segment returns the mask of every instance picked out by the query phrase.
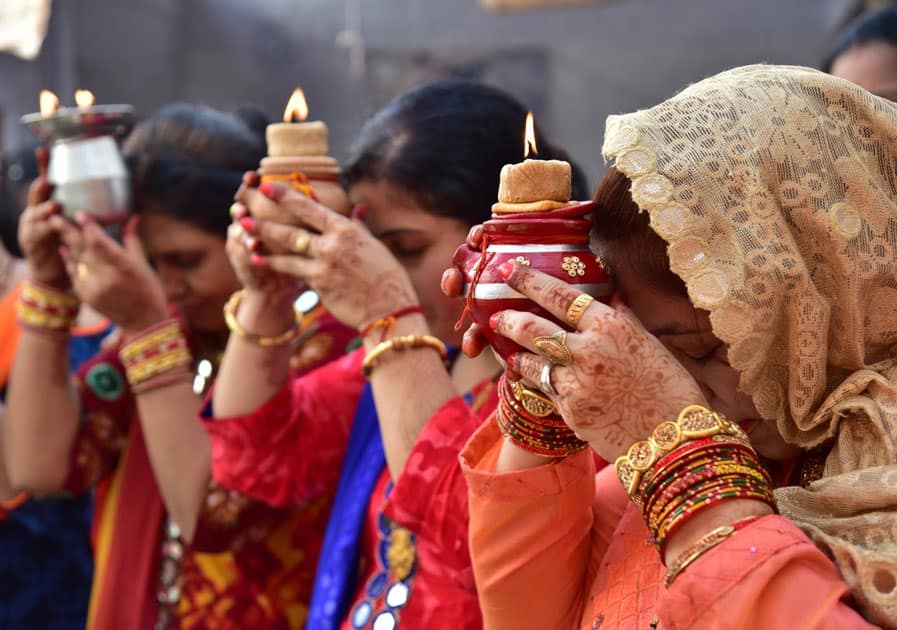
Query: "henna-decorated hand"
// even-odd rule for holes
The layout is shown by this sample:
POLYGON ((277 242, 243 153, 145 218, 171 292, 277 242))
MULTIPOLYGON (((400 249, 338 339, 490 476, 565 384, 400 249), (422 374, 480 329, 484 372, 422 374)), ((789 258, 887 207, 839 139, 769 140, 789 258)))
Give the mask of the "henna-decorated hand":
MULTIPOLYGON (((557 394, 551 397, 565 420, 581 439, 586 440, 606 461, 613 461, 635 441, 646 438, 658 423, 675 418, 681 409, 690 404, 706 404, 700 387, 684 368, 618 299, 609 306, 595 301, 585 310, 576 332, 566 333, 566 343, 574 360, 569 366, 553 365, 550 370, 550 382, 557 394)), ((538 387, 542 371, 548 360, 537 354, 534 338, 551 335, 561 330, 557 324, 533 314, 507 310, 496 314, 491 323, 496 331, 532 351, 511 356, 511 365, 530 385, 538 387)), ((580 294, 578 290, 541 272, 515 264, 506 282, 512 287, 542 306, 561 321, 565 321, 568 308, 580 294)))
POLYGON ((398 310, 419 303, 407 273, 385 245, 371 235, 361 222, 341 215, 290 188, 275 184, 265 184, 257 189, 242 189, 237 198, 254 214, 253 206, 269 204, 273 201, 305 227, 256 219, 242 222, 243 229, 272 251, 291 251, 296 253, 252 257, 252 265, 257 268, 301 278, 318 293, 323 303, 334 316, 347 325, 358 328, 398 310))

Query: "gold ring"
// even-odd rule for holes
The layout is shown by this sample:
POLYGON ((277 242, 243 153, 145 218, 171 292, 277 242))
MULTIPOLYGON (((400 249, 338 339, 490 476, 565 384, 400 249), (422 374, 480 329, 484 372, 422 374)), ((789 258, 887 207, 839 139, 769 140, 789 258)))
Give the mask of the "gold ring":
POLYGON ((88 274, 89 269, 86 263, 82 262, 78 262, 76 265, 76 277, 80 280, 85 278, 88 274))
POLYGON ((582 292, 571 304, 566 313, 566 320, 573 328, 577 328, 580 321, 584 313, 594 300, 592 296, 582 292))
POLYGON ((307 254, 310 246, 311 236, 307 230, 300 229, 293 241, 292 249, 296 254, 301 255, 307 254))
POLYGON ((560 330, 549 336, 541 336, 534 338, 533 343, 540 355, 552 362, 564 366, 570 366, 573 362, 573 357, 571 352, 566 343, 567 331, 560 330))
POLYGON ((552 401, 547 397, 524 386, 518 381, 510 381, 514 396, 520 403, 526 411, 536 417, 543 418, 556 413, 556 408, 552 401))
POLYGON ((237 201, 234 201, 229 208, 229 213, 232 219, 236 219, 238 212, 243 209, 243 204, 237 201))

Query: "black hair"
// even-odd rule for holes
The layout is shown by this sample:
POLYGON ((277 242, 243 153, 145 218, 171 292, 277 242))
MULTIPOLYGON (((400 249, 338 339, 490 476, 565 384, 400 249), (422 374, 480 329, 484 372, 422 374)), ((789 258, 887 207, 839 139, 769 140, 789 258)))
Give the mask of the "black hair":
MULTIPOLYGON (((346 189, 363 180, 386 180, 402 188, 424 209, 433 214, 455 218, 470 226, 490 218, 491 205, 496 201, 502 165, 520 162, 523 156, 523 134, 527 109, 514 98, 500 89, 471 81, 449 80, 431 83, 407 93, 394 100, 366 123, 352 149, 344 174, 346 189)), ((588 191, 584 174, 566 152, 554 146, 537 133, 538 158, 570 161, 573 168, 572 198, 587 199, 588 191)))
POLYGON ((251 108, 242 108, 232 115, 205 106, 177 103, 163 107, 153 116, 139 124, 124 143, 123 150, 133 178, 135 212, 161 212, 190 223, 207 231, 224 237, 231 220, 228 210, 245 171, 256 169, 266 153, 264 137, 264 115, 251 108))
POLYGON ((824 59, 821 69, 826 72, 831 72, 832 67, 837 58, 854 47, 875 42, 883 42, 897 47, 897 6, 888 6, 877 10, 864 13, 848 24, 838 35, 833 46, 824 59))
POLYGON ((38 177, 38 166, 33 145, 10 151, 4 155, 0 161, 0 238, 7 251, 17 258, 22 258, 23 254, 19 245, 17 233, 20 218, 26 207, 29 184, 38 177))
POLYGON ((651 228, 648 213, 640 210, 631 195, 631 180, 611 165, 599 183, 593 199, 596 206, 593 214, 593 240, 598 245, 599 255, 607 264, 612 275, 615 266, 624 265, 631 269, 646 283, 656 288, 687 296, 687 290, 681 278, 671 271, 666 242, 651 228))

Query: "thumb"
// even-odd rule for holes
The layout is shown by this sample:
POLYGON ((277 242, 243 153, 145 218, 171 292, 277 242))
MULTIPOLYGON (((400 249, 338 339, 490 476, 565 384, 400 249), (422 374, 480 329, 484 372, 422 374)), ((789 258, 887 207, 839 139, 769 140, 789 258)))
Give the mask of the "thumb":
POLYGON ((122 241, 124 248, 130 257, 141 260, 145 260, 145 252, 139 236, 139 231, 140 217, 137 215, 132 215, 127 221, 123 229, 122 241))

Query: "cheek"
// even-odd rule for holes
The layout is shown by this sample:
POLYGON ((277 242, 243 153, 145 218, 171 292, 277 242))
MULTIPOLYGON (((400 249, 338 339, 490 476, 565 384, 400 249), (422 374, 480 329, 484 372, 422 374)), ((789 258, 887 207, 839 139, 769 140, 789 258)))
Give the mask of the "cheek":
POLYGON ((204 263, 187 274, 187 280, 191 288, 196 293, 211 298, 219 298, 228 296, 239 288, 239 283, 232 269, 224 256, 213 255, 208 257, 204 263))

